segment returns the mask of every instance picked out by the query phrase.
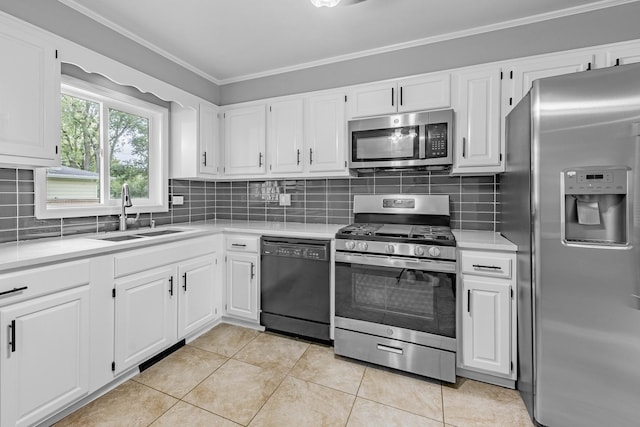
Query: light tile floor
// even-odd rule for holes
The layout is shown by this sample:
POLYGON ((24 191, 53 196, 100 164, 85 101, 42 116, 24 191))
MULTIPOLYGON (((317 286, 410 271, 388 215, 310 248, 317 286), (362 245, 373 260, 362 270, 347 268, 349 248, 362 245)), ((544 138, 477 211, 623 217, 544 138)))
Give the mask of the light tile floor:
POLYGON ((288 426, 399 427, 532 426, 523 403, 516 391, 461 378, 453 385, 381 368, 335 356, 332 348, 270 333, 264 333, 227 324, 221 324, 140 374, 60 421, 56 426, 217 426, 284 427, 288 426))

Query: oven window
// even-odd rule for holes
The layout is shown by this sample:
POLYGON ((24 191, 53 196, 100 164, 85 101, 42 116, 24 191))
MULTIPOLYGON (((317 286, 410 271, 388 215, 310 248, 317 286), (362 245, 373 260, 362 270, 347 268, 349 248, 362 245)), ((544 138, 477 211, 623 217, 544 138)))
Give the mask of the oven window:
POLYGON ((455 338, 455 274, 431 272, 409 269, 369 266, 338 262, 336 266, 336 316, 366 321, 436 334, 455 338))
POLYGON ((407 127, 388 129, 373 130, 353 132, 352 139, 352 161, 401 160, 414 159, 419 157, 419 126, 407 126, 407 127))

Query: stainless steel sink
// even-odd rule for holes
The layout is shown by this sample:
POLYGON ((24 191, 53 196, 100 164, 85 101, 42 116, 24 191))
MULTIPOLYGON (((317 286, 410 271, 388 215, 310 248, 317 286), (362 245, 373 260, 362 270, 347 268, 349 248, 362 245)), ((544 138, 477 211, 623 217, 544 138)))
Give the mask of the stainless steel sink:
POLYGON ((166 235, 171 234, 184 232, 186 230, 170 229, 165 229, 163 230, 159 230, 141 233, 135 234, 138 236, 145 237, 149 236, 149 237, 166 235))
POLYGON ((137 239, 141 238, 143 236, 134 235, 128 234, 130 235, 120 235, 103 238, 99 238, 99 240, 101 240, 115 242, 130 240, 137 239))

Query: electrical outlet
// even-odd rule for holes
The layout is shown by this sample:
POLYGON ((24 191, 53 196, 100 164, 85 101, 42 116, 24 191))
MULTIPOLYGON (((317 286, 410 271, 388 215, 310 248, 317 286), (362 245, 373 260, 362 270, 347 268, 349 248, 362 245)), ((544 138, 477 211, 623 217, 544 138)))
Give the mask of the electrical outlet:
POLYGON ((280 194, 279 197, 279 205, 282 206, 291 206, 291 194, 280 194))
POLYGON ((172 197, 172 205, 175 206, 179 206, 184 204, 184 196, 174 195, 172 197))

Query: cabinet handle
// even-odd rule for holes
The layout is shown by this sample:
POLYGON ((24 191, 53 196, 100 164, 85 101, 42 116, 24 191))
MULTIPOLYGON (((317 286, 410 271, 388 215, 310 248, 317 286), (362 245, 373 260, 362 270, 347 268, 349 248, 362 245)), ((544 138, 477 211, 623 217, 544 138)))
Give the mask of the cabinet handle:
POLYGON ((300 163, 300 149, 297 149, 297 165, 301 164, 300 163))
POLYGON ((10 325, 9 326, 10 330, 11 328, 10 339, 10 343, 9 343, 11 350, 12 353, 15 352, 16 347, 15 344, 16 337, 15 330, 15 320, 12 320, 10 325))
POLYGON ((400 87, 400 106, 404 105, 403 104, 403 87, 400 87))
POLYGON ((467 312, 470 313, 470 304, 471 292, 469 289, 467 292, 467 312))
POLYGON ((170 296, 173 296, 173 277, 172 275, 169 279, 170 288, 169 289, 170 296))
POLYGON ((263 163, 263 161, 262 160, 263 156, 262 152, 259 152, 259 167, 262 167, 263 163))
POLYGON ((251 263, 250 278, 252 281, 255 276, 254 268, 255 266, 253 262, 251 263))
POLYGON ((310 166, 313 162, 313 150, 312 148, 308 149, 310 150, 310 166))
POLYGON ((497 270, 501 270, 503 269, 499 266, 487 265, 485 265, 474 264, 472 265, 474 269, 482 269, 497 270))
POLYGON ((13 288, 13 289, 8 291, 0 292, 0 296, 19 292, 28 289, 27 285, 22 287, 17 288, 13 288))
POLYGON ((232 246, 237 247, 246 247, 246 244, 232 243, 231 247, 232 246))
POLYGON ((186 293, 187 289, 187 273, 185 272, 183 276, 184 281, 183 284, 183 288, 186 293))
POLYGON ((391 105, 394 106, 395 106, 394 101, 395 103, 395 98, 394 89, 392 86, 391 93, 391 105))
POLYGON ((206 166, 207 166, 207 155, 206 150, 203 154, 203 165, 206 166))
POLYGON ((465 158, 466 158, 466 137, 463 137, 462 140, 462 157, 465 158))

